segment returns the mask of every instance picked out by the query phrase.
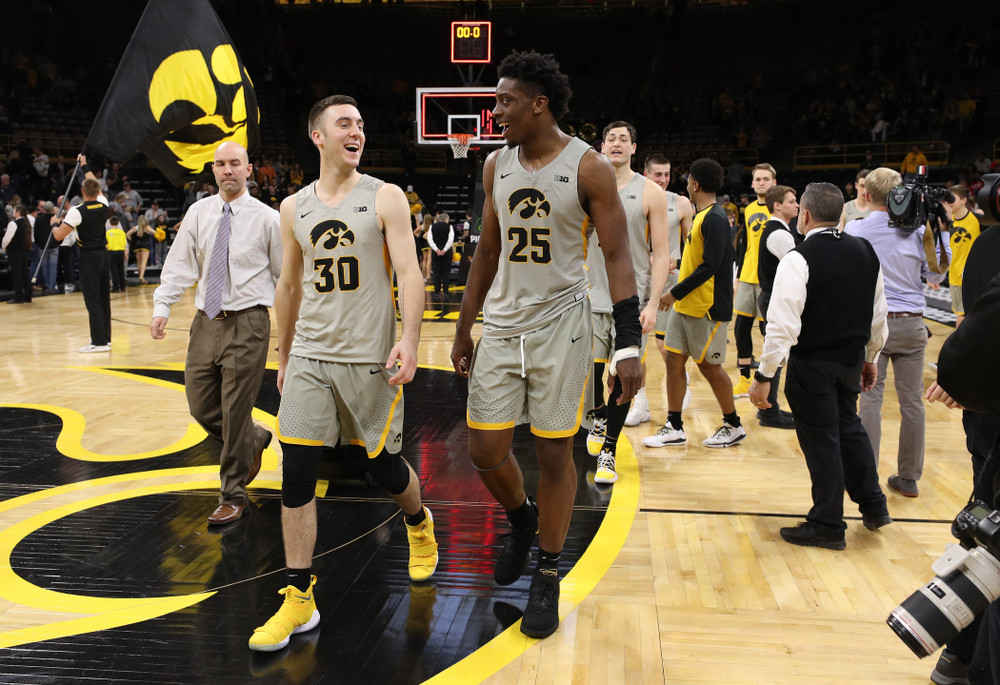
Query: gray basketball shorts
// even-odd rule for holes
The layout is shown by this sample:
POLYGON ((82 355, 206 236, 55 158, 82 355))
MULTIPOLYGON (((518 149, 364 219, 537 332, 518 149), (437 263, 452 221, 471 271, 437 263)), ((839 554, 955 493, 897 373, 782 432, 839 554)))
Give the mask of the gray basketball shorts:
MULTIPOLYGON (((662 340, 665 336, 667 322, 671 308, 666 310, 658 309, 656 322, 654 330, 654 334, 662 340)), ((677 285, 679 271, 674 269, 668 276, 666 287, 666 291, 677 285)))
POLYGON ((749 283, 740 281, 738 289, 735 295, 733 310, 735 314, 752 317, 763 321, 763 316, 759 309, 758 301, 761 293, 761 289, 759 284, 749 283))
POLYGON ((507 338, 481 338, 476 347, 470 370, 467 422, 470 428, 481 430, 505 430, 521 423, 529 423, 533 434, 541 437, 560 438, 576 435, 585 411, 591 403, 591 385, 589 381, 593 365, 593 353, 590 305, 586 297, 545 326, 520 336, 507 338))
POLYGON ((952 311, 957 315, 965 315, 962 289, 961 285, 956 286, 952 284, 949 288, 952 306, 952 311))
POLYGON ((671 307, 664 344, 668 351, 689 356, 697 363, 705 361, 714 364, 725 363, 727 327, 724 322, 713 321, 706 316, 700 318, 680 313, 671 307))
MULTIPOLYGON (((593 353, 595 363, 609 363, 615 351, 614 344, 616 333, 612 313, 593 313, 591 317, 594 334, 593 353)), ((639 348, 639 356, 644 362, 648 334, 642 333, 639 348)))
POLYGON ((291 355, 286 369, 278 416, 278 438, 284 442, 311 446, 334 445, 339 438, 343 444, 363 445, 371 459, 384 449, 393 455, 401 450, 403 419, 403 395, 401 387, 388 385, 390 374, 381 364, 335 363, 291 355))

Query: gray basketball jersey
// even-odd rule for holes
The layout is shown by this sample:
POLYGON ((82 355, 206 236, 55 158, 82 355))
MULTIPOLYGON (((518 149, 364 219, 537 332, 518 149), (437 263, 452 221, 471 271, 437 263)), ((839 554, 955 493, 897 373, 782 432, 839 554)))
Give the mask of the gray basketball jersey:
MULTIPOLYGON (((648 300, 647 294, 651 269, 650 261, 648 224, 643 205, 643 195, 646 179, 642 174, 634 174, 630 181, 618 191, 625 210, 630 253, 632 260, 638 294, 643 301, 648 300)), ((611 301, 608 277, 603 253, 596 238, 596 232, 592 231, 588 246, 587 265, 590 282, 590 293, 592 312, 612 313, 613 305, 611 301)))
POLYGON ((293 232, 303 254, 303 293, 291 354, 318 360, 343 363, 369 363, 384 364, 395 341, 396 322, 391 269, 385 239, 376 217, 375 194, 383 182, 366 174, 336 207, 328 207, 316 196, 314 183, 297 192, 293 232))
MULTIPOLYGON (((670 257, 672 261, 676 262, 680 260, 682 255, 681 250, 681 225, 678 199, 678 195, 671 191, 666 191, 668 207, 668 225, 669 237, 670 257)), ((671 286, 670 279, 668 279, 662 294, 666 294, 670 290, 671 286)))
POLYGON ((580 139, 572 138, 556 159, 537 171, 529 172, 519 163, 517 147, 501 149, 497 157, 492 190, 493 205, 500 224, 502 249, 496 276, 485 300, 483 336, 493 338, 504 338, 522 334, 542 327, 586 296, 587 280, 585 271, 586 239, 584 234, 586 215, 578 197, 578 178, 580 161, 590 147, 580 139))

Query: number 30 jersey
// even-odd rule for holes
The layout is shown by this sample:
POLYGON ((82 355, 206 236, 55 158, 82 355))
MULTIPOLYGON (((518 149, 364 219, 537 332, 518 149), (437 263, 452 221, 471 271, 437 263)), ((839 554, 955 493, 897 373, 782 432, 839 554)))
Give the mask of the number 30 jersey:
POLYGON ((590 147, 580 139, 572 138, 556 158, 541 169, 531 172, 524 169, 518 158, 519 148, 504 148, 497 154, 492 191, 492 201, 500 226, 502 247, 497 273, 484 304, 484 337, 501 338, 516 336, 540 328, 587 296, 588 282, 585 269, 586 249, 585 222, 587 216, 579 201, 578 182, 580 161, 590 147))
POLYGON ((357 184, 336 207, 326 206, 316 195, 314 183, 297 192, 293 233, 303 253, 303 292, 295 334, 290 354, 329 362, 384 364, 395 341, 396 327, 395 304, 392 287, 392 271, 385 238, 376 216, 375 194, 384 182, 364 174, 357 184))

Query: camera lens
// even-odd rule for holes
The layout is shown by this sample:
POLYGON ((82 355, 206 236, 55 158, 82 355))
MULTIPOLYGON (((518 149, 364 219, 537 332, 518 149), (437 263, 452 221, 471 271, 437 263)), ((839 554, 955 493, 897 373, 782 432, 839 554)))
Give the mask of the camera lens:
POLYGON ((984 213, 984 217, 981 223, 984 225, 995 225, 1000 224, 1000 174, 984 174, 981 179, 984 184, 977 194, 976 199, 977 204, 984 213))
POLYGON ((990 600, 965 571, 960 569, 943 578, 936 577, 924 587, 915 592, 890 614, 886 622, 917 656, 922 658, 931 654, 953 637, 985 609, 990 600))

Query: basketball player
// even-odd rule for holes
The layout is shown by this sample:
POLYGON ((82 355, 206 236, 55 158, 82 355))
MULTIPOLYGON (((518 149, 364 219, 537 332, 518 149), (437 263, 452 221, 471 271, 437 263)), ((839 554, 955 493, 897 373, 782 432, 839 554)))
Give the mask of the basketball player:
MULTIPOLYGON (((630 169, 636 146, 636 129, 625 121, 615 121, 604 128, 602 151, 614 168, 619 195, 626 213, 629 244, 638 292, 645 305, 640 316, 643 334, 639 357, 644 356, 646 336, 655 326, 659 300, 670 270, 669 236, 667 232, 667 198, 655 183, 630 169), (657 297, 650 299, 650 292, 657 292, 657 297)), ((597 458, 596 483, 608 484, 616 482, 618 477, 615 467, 616 445, 630 408, 629 404, 613 404, 604 406, 602 388, 605 366, 610 359, 614 340, 612 305, 603 253, 597 241, 591 241, 588 246, 587 264, 594 335, 594 356, 595 426, 587 438, 588 451, 597 458)))
POLYGON ((753 360, 752 330, 755 319, 763 323, 763 319, 758 307, 760 290, 757 273, 757 261, 760 235, 770 216, 765 199, 766 191, 776 184, 776 171, 769 163, 756 164, 752 172, 752 187, 758 198, 745 209, 745 232, 738 248, 737 264, 740 269, 735 291, 733 312, 736 316, 734 327, 737 349, 740 378, 733 391, 734 397, 746 397, 751 383, 750 371, 753 360))
MULTIPOLYGON (((690 231, 693 214, 692 206, 688 198, 668 190, 671 173, 671 163, 664 155, 654 154, 646 159, 644 175, 651 180, 665 192, 667 197, 667 219, 669 238, 671 267, 662 296, 677 283, 677 275, 681 260, 681 246, 690 231)), ((635 426, 651 420, 645 382, 637 394, 625 422, 625 426, 635 426)), ((666 350, 663 343, 665 334, 668 311, 658 309, 654 333, 655 344, 666 365, 666 350)), ((691 399, 690 387, 686 382, 686 387, 683 408, 687 408, 691 399)))
POLYGON ((551 55, 514 51, 500 65, 493 118, 502 126, 507 147, 491 153, 484 165, 485 198, 482 231, 463 298, 451 358, 458 375, 469 378, 468 422, 471 460, 489 490, 506 511, 513 530, 496 562, 493 579, 502 586, 515 582, 527 569, 536 530, 539 538, 539 558, 520 631, 532 637, 546 637, 558 629, 559 557, 568 531, 577 484, 571 445, 584 414, 592 359, 592 333, 585 267, 584 221, 589 216, 595 225, 608 270, 616 339, 608 373, 617 374, 608 402, 627 403, 637 391, 640 378, 638 351, 641 335, 637 294, 627 239, 626 220, 610 163, 584 143, 561 132, 556 121, 566 114, 571 93, 568 81, 551 55), (530 422, 539 466, 538 507, 527 497, 521 471, 510 450, 515 424, 530 422), (471 328, 485 301, 483 335, 474 351, 471 328))
POLYGON ((700 158, 691 163, 687 185, 689 194, 697 210, 683 255, 677 284, 661 298, 660 308, 671 308, 666 328, 668 416, 664 426, 654 434, 643 439, 643 444, 648 447, 679 446, 687 443, 681 414, 685 388, 684 365, 691 356, 710 385, 723 413, 723 424, 702 444, 714 448, 727 448, 740 442, 747 436, 735 408, 731 382, 721 365, 725 360, 727 323, 732 317, 732 291, 729 285, 732 261, 732 245, 726 213, 717 203, 716 195, 723 182, 723 169, 714 159, 700 158))
POLYGON ((434 573, 438 557, 431 513, 422 505, 417 477, 399 454, 403 421, 402 386, 414 377, 423 304, 423 284, 410 227, 408 201, 400 188, 357 172, 365 141, 364 125, 354 98, 335 94, 316 103, 309 114, 309 134, 321 155, 320 179, 282 202, 280 211, 284 258, 275 301, 279 336, 278 390, 282 393, 277 430, 283 453, 282 524, 288 579, 280 611, 255 631, 248 644, 253 651, 275 651, 287 645, 291 634, 311 629, 320 623, 313 590, 317 578, 310 573, 317 526, 315 495, 317 472, 323 445, 340 441, 363 445, 369 457, 368 468, 375 482, 388 491, 403 510, 410 548, 409 573, 414 582, 426 580, 434 573), (397 343, 392 284, 392 268, 396 271, 402 320, 402 337, 397 343))

